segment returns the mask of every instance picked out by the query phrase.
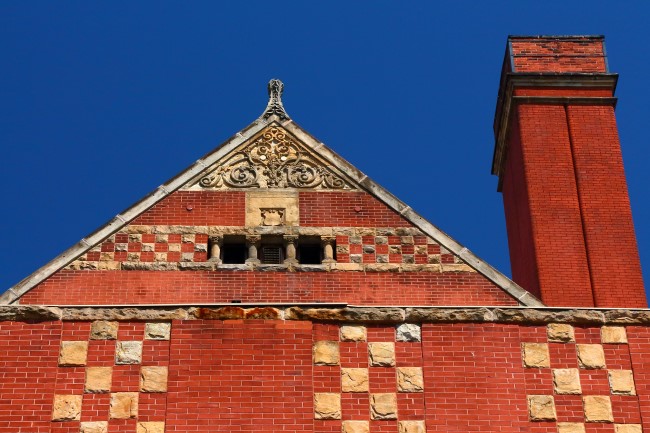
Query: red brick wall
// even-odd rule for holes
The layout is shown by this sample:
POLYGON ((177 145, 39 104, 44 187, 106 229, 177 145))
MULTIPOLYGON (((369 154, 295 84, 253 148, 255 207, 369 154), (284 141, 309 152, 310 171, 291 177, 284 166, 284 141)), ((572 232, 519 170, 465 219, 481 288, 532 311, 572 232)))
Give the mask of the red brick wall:
POLYGON ((245 302, 344 302, 352 304, 385 305, 516 305, 516 301, 478 273, 460 272, 436 273, 432 272, 376 273, 354 272, 301 272, 297 273, 249 271, 76 271, 62 270, 20 298, 22 304, 68 305, 191 303, 229 302, 235 298, 245 302))
POLYGON ((511 38, 511 44, 515 67, 515 72, 606 72, 606 66, 602 39, 575 38, 565 39, 554 38, 550 37, 541 39, 535 38, 511 38))
POLYGON ((301 191, 299 195, 300 215, 300 225, 318 227, 325 226, 348 227, 411 227, 410 223, 404 219, 397 213, 369 194, 364 192, 331 192, 325 193, 301 191))
POLYGON ((241 191, 177 191, 162 200, 130 223, 134 225, 176 225, 199 226, 213 225, 218 226, 243 226, 245 222, 245 192, 241 191))

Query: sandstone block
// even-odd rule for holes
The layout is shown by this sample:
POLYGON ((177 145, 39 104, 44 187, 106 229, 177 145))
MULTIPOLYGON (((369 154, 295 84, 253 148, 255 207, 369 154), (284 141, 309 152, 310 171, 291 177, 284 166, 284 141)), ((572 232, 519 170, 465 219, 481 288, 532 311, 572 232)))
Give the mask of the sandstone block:
POLYGON ((585 433, 585 427, 583 423, 571 423, 565 422, 563 423, 558 423, 557 425, 558 429, 558 433, 585 433))
POLYGON ((61 344, 58 364, 61 366, 82 366, 86 364, 88 345, 88 341, 62 341, 61 344))
POLYGON ((334 341, 318 341, 314 343, 313 350, 313 356, 314 364, 319 365, 339 365, 339 346, 338 342, 334 341))
POLYGON ((90 393, 101 393, 110 392, 112 380, 112 367, 86 367, 85 392, 90 393))
POLYGON ((100 321, 92 322, 90 338, 92 340, 113 340, 117 338, 119 322, 100 321))
POLYGON ((423 380, 422 367, 397 367, 397 384, 399 392, 422 392, 424 387, 423 380))
POLYGON ((377 343, 368 343, 369 358, 369 362, 371 366, 395 366, 395 348, 394 343, 382 342, 377 343))
POLYGON ((362 326, 341 326, 340 331, 340 337, 341 341, 366 341, 367 337, 367 331, 366 327, 362 326))
POLYGON ((392 393, 383 393, 379 394, 371 394, 370 398, 371 419, 375 420, 390 420, 397 419, 397 403, 396 394, 392 393))
POLYGON ((343 392, 368 392, 369 388, 369 383, 368 368, 341 368, 341 384, 343 392))
POLYGON ((166 392, 167 388, 168 368, 165 366, 141 366, 140 383, 140 392, 166 392))
POLYGON ((528 395, 528 408, 531 421, 553 421, 557 419, 553 395, 528 395))
POLYGON ((530 368, 545 368, 550 367, 550 358, 548 348, 548 344, 544 343, 522 343, 522 354, 524 366, 530 368))
POLYGON ((547 333, 548 341, 553 342, 562 342, 560 343, 575 342, 574 330, 573 326, 566 324, 560 324, 552 323, 547 326, 547 333))
POLYGON ((625 327, 609 326, 603 326, 601 329, 601 343, 618 344, 623 344, 628 342, 625 327))
POLYGON ((169 323, 146 323, 145 328, 145 339, 152 340, 170 340, 171 324, 169 323))
POLYGON ((108 429, 108 421, 99 421, 95 422, 80 422, 80 433, 107 433, 108 429))
POLYGON ((636 395, 634 379, 633 378, 633 372, 630 370, 608 370, 610 386, 613 394, 622 395, 636 395))
POLYGON ((400 324, 396 329, 396 340, 400 342, 417 342, 421 341, 421 330, 420 326, 413 324, 400 324))
POLYGON ((137 425, 137 433, 164 433, 165 426, 165 422, 139 422, 137 425))
POLYGON ((398 429, 399 433, 426 433, 425 421, 421 420, 416 421, 399 421, 398 425, 398 429))
POLYGON ((642 426, 639 424, 615 424, 615 433, 642 433, 642 426))
POLYGON ((82 405, 82 395, 55 395, 54 398, 52 418, 53 421, 67 421, 80 420, 81 409, 82 405))
POLYGON ((342 433, 369 433, 369 421, 343 421, 342 426, 342 433))
POLYGON ((110 405, 110 419, 125 419, 136 418, 138 414, 138 392, 119 392, 111 394, 110 405))
POLYGON ((341 419, 341 403, 340 394, 334 393, 314 393, 314 407, 315 413, 314 415, 315 419, 341 419))
POLYGON ((588 422, 613 422, 613 417, 610 396, 583 396, 585 419, 588 422))
POLYGON ((590 369, 597 369, 605 367, 605 359, 602 345, 598 344, 577 344, 576 346, 579 364, 580 364, 581 368, 590 369))
POLYGON ((142 352, 142 342, 138 341, 118 341, 116 345, 116 364, 138 364, 141 362, 142 352))
POLYGON ((582 392, 579 374, 579 369, 570 368, 568 369, 553 369, 553 375, 554 389, 557 394, 581 394, 582 392))

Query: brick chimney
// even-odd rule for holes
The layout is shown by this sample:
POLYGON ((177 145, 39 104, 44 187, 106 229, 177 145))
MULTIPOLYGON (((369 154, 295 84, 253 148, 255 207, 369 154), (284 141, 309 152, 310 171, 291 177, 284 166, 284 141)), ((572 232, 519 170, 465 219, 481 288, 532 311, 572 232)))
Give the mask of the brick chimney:
POLYGON ((492 170, 499 178, 498 190, 503 193, 513 280, 538 296, 549 306, 604 307, 647 307, 614 111, 616 100, 614 94, 618 75, 609 72, 603 36, 509 36, 502 72, 494 126, 496 137, 492 170))

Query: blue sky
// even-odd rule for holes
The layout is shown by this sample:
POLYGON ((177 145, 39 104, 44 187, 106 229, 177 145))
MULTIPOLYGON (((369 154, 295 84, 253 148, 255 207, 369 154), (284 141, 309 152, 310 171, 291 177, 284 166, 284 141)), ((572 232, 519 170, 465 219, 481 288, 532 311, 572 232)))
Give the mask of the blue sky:
POLYGON ((624 7, 605 1, 485 2, 222 2, 140 2, 33 1, 0 3, 0 186, 4 202, 0 214, 0 292, 18 282, 254 120, 265 109, 267 80, 276 77, 285 81, 284 105, 294 120, 454 238, 505 273, 510 273, 502 200, 490 171, 493 146, 492 122, 507 34, 605 34, 611 71, 620 73, 617 116, 646 285, 650 282, 650 178, 648 145, 650 40, 647 24, 650 8, 645 2, 626 2, 624 7))

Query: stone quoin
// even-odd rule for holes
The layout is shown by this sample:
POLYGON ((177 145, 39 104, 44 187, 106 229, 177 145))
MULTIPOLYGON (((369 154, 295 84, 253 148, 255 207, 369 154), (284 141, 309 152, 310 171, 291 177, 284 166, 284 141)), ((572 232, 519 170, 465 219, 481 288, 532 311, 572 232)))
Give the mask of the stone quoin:
POLYGON ((496 106, 493 169, 503 196, 513 274, 509 279, 410 208, 296 124, 283 107, 283 82, 270 80, 268 105, 258 119, 136 204, 0 296, 0 433, 214 432, 379 433, 489 432, 628 433, 650 432, 650 316, 644 291, 614 115, 617 75, 609 71, 602 36, 510 36, 508 40, 496 106))

